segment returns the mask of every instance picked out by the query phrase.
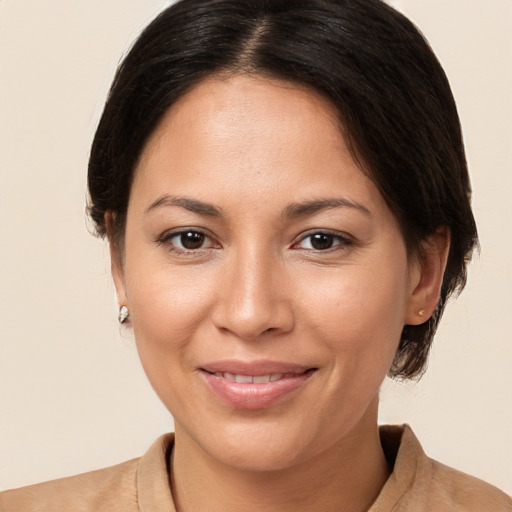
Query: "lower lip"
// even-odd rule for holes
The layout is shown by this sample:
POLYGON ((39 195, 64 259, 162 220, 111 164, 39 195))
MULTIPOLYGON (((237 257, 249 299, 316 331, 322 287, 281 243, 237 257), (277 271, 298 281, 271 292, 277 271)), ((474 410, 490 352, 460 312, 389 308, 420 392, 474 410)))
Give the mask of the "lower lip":
POLYGON ((285 377, 279 380, 262 383, 238 383, 212 374, 205 371, 201 371, 207 383, 216 396, 225 403, 237 409, 255 410, 269 407, 281 401, 295 392, 304 385, 314 372, 310 371, 289 377, 285 377))

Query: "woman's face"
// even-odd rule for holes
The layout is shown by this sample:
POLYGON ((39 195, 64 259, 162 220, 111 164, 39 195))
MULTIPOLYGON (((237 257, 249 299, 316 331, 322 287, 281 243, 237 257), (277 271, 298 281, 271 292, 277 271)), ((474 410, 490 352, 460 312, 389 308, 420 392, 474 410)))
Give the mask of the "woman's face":
POLYGON ((403 325, 411 322, 414 292, 419 280, 418 266, 409 263, 400 227, 374 184, 361 172, 350 155, 329 104, 316 93, 282 82, 255 77, 235 76, 227 79, 211 78, 199 84, 169 110, 147 144, 137 168, 129 202, 124 256, 114 272, 120 301, 128 305, 140 357, 152 385, 175 419, 176 434, 217 460, 240 468, 275 469, 299 463, 376 428, 377 391, 395 356, 403 325))

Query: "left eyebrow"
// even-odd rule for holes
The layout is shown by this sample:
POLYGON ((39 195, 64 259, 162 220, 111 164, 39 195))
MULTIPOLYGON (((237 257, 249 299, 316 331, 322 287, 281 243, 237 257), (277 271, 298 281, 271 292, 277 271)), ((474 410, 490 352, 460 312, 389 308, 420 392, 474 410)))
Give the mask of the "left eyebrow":
POLYGON ((344 198, 327 198, 325 199, 321 199, 296 203, 292 203, 283 210, 282 216, 285 218, 293 218, 313 214, 325 209, 344 208, 348 208, 355 209, 371 217, 372 215, 370 211, 363 205, 357 202, 344 198))

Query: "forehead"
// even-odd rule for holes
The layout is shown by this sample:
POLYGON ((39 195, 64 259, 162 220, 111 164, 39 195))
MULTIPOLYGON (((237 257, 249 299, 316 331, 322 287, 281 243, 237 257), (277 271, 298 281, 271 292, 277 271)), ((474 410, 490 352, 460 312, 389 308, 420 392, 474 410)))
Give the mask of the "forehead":
POLYGON ((334 107, 322 96, 311 89, 286 82, 258 77, 237 75, 229 77, 212 77, 200 83, 179 99, 166 113, 145 147, 136 171, 133 190, 149 199, 163 193, 194 195, 202 200, 243 198, 246 205, 270 201, 270 197, 291 202, 337 193, 351 194, 358 203, 362 199, 382 205, 382 198, 374 185, 361 171, 348 151, 334 107), (275 197, 277 189, 281 195, 275 197))
POLYGON ((164 115, 159 125, 151 137, 143 153, 149 154, 161 138, 171 134, 183 138, 188 137, 196 139, 200 134, 203 144, 224 144, 226 148, 237 143, 246 146, 267 143, 270 148, 277 134, 280 138, 287 137, 290 144, 308 129, 322 130, 320 134, 325 140, 325 144, 335 144, 342 150, 346 148, 341 135, 341 125, 338 121, 336 111, 329 101, 311 88, 281 80, 265 78, 255 75, 215 75, 198 83, 176 101, 164 115))
POLYGON ((280 115, 286 114, 296 117, 302 113, 305 118, 312 113, 330 120, 332 124, 336 129, 340 127, 337 120, 336 110, 329 100, 311 87, 280 79, 246 74, 219 74, 208 77, 195 85, 176 101, 167 113, 167 116, 177 118, 181 115, 188 115, 197 116, 206 122, 210 120, 212 115, 216 118, 227 116, 227 122, 241 121, 248 116, 253 123, 257 118, 256 113, 263 113, 267 116, 274 116, 274 120, 278 120, 280 115))

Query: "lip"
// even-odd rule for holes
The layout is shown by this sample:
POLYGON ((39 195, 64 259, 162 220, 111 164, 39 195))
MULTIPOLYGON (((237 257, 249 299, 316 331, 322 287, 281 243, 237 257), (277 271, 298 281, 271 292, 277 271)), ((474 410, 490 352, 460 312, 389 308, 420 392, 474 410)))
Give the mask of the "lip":
POLYGON ((222 402, 236 409, 257 410, 269 407, 296 393, 299 389, 305 385, 316 369, 308 366, 298 364, 265 360, 249 362, 229 360, 206 363, 199 370, 208 387, 222 402), (234 375, 244 376, 261 377, 269 375, 278 379, 265 382, 234 382, 234 375))

